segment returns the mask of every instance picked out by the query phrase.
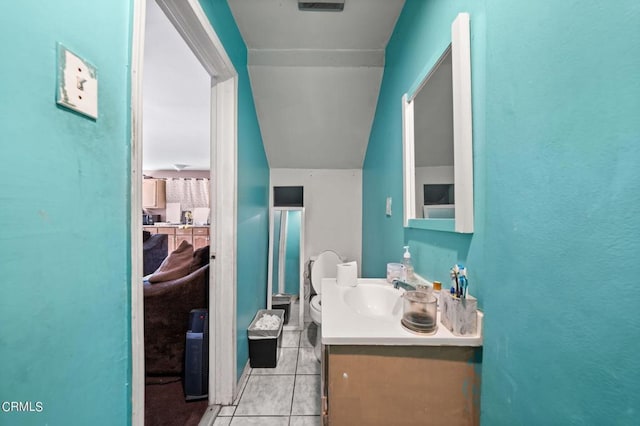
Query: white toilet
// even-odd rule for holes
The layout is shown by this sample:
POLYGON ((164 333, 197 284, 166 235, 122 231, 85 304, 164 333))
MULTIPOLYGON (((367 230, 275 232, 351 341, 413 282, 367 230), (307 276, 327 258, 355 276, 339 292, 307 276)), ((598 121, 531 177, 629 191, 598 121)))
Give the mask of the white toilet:
POLYGON ((335 278, 337 274, 337 265, 343 261, 335 251, 328 250, 323 252, 314 259, 312 259, 311 270, 311 284, 317 295, 313 296, 310 301, 310 317, 317 326, 317 336, 314 348, 316 358, 321 361, 321 350, 322 346, 321 339, 321 328, 322 312, 321 303, 322 281, 325 278, 335 278))

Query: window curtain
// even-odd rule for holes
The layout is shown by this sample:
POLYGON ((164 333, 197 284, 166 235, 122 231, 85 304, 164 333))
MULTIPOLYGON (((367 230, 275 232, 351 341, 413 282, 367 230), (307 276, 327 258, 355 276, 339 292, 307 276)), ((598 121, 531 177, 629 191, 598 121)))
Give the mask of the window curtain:
POLYGON ((167 179, 166 188, 166 201, 169 203, 180 203, 182 211, 192 211, 197 207, 210 207, 210 201, 209 197, 210 189, 210 179, 177 178, 167 179))

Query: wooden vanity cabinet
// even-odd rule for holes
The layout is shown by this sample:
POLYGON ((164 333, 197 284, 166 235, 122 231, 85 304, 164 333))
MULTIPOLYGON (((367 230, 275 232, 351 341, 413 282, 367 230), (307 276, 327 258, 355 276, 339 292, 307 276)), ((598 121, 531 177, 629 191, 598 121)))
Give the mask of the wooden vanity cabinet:
POLYGON ((466 425, 479 425, 480 403, 480 373, 482 348, 457 346, 362 346, 332 345, 326 346, 323 354, 321 411, 324 425, 338 426, 359 425, 440 425, 445 426, 466 425))

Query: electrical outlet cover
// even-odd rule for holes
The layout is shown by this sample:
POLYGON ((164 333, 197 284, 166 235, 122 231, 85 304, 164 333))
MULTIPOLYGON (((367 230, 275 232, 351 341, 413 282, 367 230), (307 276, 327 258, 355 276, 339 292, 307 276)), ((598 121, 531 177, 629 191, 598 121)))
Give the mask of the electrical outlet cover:
POLYGON ((58 61, 58 79, 57 102, 58 104, 95 119, 98 117, 98 90, 97 69, 93 65, 72 52, 60 43, 57 44, 58 61))

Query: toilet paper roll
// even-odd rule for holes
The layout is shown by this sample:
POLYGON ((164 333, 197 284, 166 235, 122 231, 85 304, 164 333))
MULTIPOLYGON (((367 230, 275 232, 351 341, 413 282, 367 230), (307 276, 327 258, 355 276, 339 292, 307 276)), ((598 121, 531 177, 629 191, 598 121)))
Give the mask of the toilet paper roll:
POLYGON ((353 287, 357 285, 357 262, 353 261, 351 262, 343 263, 337 265, 337 285, 342 286, 348 286, 353 287))

